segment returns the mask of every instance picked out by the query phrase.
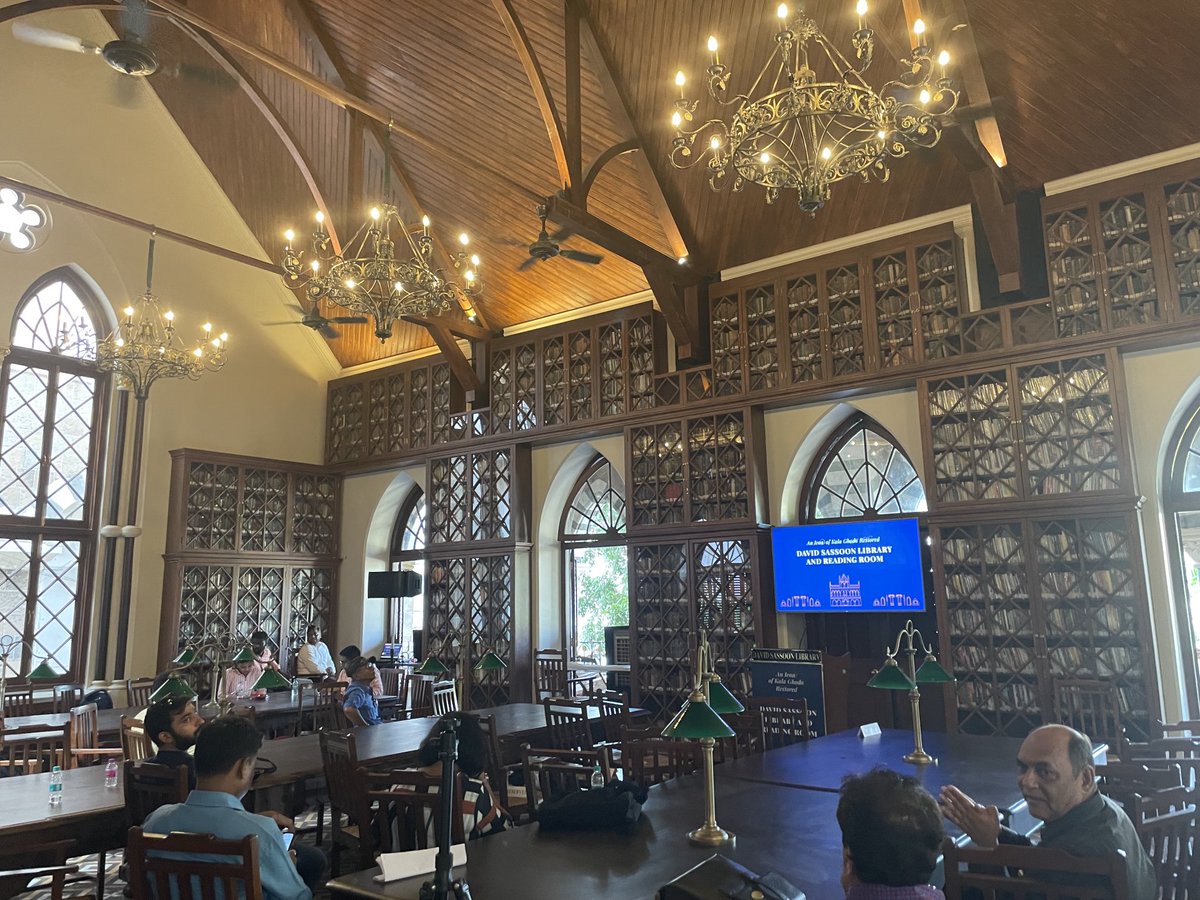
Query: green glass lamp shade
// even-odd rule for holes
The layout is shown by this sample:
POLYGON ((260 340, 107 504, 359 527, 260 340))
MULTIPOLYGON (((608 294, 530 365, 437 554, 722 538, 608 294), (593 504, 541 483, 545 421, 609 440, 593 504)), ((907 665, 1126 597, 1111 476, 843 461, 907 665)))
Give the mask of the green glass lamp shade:
POLYGON ((664 737, 690 739, 733 737, 735 733, 704 700, 702 693, 694 693, 662 731, 664 737))
POLYGON ((249 646, 244 646, 232 657, 231 662, 235 664, 240 663, 256 662, 256 658, 252 650, 249 646))
POLYGON ((178 666, 190 666, 196 661, 198 656, 197 651, 191 648, 185 648, 172 660, 172 664, 178 666))
POLYGON ((41 663, 29 673, 27 677, 31 681, 46 681, 55 679, 61 676, 50 666, 48 659, 44 659, 41 663))
POLYGON ((292 686, 292 682, 275 669, 268 667, 256 681, 253 686, 252 690, 276 690, 287 689, 292 686))
POLYGON ((868 683, 867 687, 892 690, 911 690, 915 685, 900 668, 893 658, 888 658, 883 666, 868 683))
POLYGON ((193 699, 197 693, 187 684, 183 680, 172 674, 150 695, 149 702, 154 703, 164 699, 193 699))
POLYGON ((719 679, 709 682, 709 707, 718 714, 734 714, 743 712, 745 707, 725 686, 719 679))
POLYGON ((414 669, 414 674, 427 675, 443 675, 449 673, 450 669, 435 656, 430 655, 414 669))
POLYGON ((474 667, 474 669, 488 671, 502 670, 507 668, 506 662, 493 651, 489 650, 481 657, 474 667))
POLYGON ((931 653, 916 672, 916 680, 918 684, 950 683, 955 681, 954 677, 943 668, 937 661, 931 653))

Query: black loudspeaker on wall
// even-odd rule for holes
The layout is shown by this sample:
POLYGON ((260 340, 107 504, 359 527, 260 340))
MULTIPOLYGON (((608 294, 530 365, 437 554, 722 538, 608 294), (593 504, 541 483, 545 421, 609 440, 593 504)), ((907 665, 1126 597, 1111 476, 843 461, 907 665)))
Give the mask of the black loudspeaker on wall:
POLYGON ((385 571, 368 573, 368 581, 367 598, 391 598, 417 596, 421 593, 421 577, 418 573, 410 571, 385 571))

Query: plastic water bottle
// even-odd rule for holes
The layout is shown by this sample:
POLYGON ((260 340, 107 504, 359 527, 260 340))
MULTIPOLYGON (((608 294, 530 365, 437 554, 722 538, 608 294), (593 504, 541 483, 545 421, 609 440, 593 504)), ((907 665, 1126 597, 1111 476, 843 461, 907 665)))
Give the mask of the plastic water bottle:
POLYGON ((118 781, 118 765, 115 758, 108 758, 105 770, 105 784, 106 788, 113 788, 117 787, 118 781))
POLYGON ((599 763, 597 762, 594 767, 590 780, 590 788, 594 790, 602 790, 605 786, 605 780, 599 763))
POLYGON ((299 685, 298 678, 292 680, 291 684, 290 695, 293 702, 297 700, 299 692, 299 685))
POLYGON ((56 765, 52 769, 50 776, 49 795, 49 805, 56 807, 61 806, 63 793, 63 777, 61 767, 56 765))

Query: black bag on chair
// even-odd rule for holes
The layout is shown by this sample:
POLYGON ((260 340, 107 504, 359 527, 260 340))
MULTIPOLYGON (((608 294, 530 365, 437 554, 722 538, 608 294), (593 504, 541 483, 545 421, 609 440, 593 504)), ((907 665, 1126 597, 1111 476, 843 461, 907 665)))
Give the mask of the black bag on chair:
POLYGON ((759 876, 721 854, 715 854, 681 875, 660 889, 657 896, 660 900, 749 900, 753 898, 765 900, 805 900, 805 894, 780 876, 773 873, 759 876))
POLYGON ((631 790, 619 790, 611 783, 602 790, 575 791, 545 801, 538 806, 537 815, 539 829, 550 831, 598 830, 628 831, 635 827, 641 816, 641 805, 631 790))
POLYGON ((107 690, 97 689, 84 694, 83 703, 95 703, 98 710, 112 710, 114 706, 111 696, 107 690))

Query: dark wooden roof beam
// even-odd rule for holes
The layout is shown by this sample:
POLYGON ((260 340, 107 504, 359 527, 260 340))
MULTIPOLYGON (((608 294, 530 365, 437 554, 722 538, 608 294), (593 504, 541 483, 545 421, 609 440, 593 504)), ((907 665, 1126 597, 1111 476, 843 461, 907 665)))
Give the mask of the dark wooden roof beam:
POLYGON ((435 319, 430 319, 424 323, 450 368, 452 376, 462 389, 468 400, 474 400, 476 393, 483 390, 483 383, 471 362, 464 353, 457 340, 446 325, 435 319))
POLYGON ((405 321, 431 329, 435 327, 447 329, 454 336, 472 341, 488 341, 500 336, 500 332, 495 331, 479 324, 466 319, 444 316, 425 317, 421 316, 403 316, 405 321))

